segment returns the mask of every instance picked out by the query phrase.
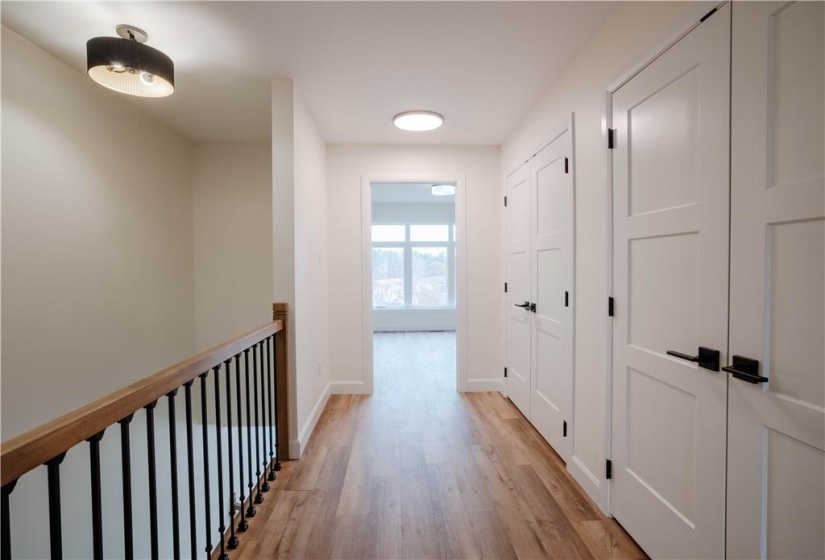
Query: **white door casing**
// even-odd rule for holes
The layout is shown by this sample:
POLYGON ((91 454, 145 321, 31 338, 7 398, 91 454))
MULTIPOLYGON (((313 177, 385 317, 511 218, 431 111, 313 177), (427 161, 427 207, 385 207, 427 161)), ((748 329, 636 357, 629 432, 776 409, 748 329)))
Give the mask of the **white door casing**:
POLYGON ((758 375, 768 381, 754 384, 731 375, 729 383, 728 487, 727 552, 729 558, 825 558, 825 305, 825 45, 825 5, 821 2, 734 2, 732 37, 732 181, 730 353, 759 361, 758 375))
POLYGON ((611 511, 652 558, 720 558, 724 555, 726 375, 665 353, 672 350, 695 356, 700 346, 720 351, 722 360, 727 359, 728 291, 730 8, 728 3, 627 81, 612 96, 612 128, 616 129, 613 157, 613 280, 615 303, 613 347, 613 378, 611 511))
POLYGON ((531 313, 528 308, 523 306, 530 303, 531 291, 530 262, 530 211, 529 166, 525 163, 505 179, 507 238, 507 278, 508 278, 506 327, 507 345, 506 365, 508 373, 506 381, 506 391, 509 398, 529 420, 530 417, 531 368, 530 357, 530 317, 531 313))
POLYGON ((573 268, 572 255, 574 204, 573 182, 572 139, 572 117, 555 131, 549 144, 538 152, 530 161, 531 225, 531 252, 532 296, 530 301, 537 304, 532 318, 531 339, 532 350, 531 422, 566 463, 572 454, 573 330, 573 268))

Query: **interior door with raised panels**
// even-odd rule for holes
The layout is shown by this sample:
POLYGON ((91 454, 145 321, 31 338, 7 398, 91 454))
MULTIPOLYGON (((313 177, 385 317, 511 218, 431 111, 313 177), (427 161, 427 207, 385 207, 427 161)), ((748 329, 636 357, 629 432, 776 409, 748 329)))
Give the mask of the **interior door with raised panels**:
POLYGON ((725 530, 726 375, 719 371, 718 360, 726 358, 728 321, 730 4, 723 6, 619 88, 612 96, 612 126, 615 130, 613 157, 614 320, 611 512, 652 558, 723 558, 725 530))
POLYGON ((530 160, 530 182, 532 194, 531 223, 532 302, 536 305, 533 316, 532 335, 532 361, 531 422, 562 458, 567 461, 571 455, 572 447, 567 424, 571 420, 572 402, 572 378, 573 342, 571 297, 573 197, 572 164, 572 132, 569 122, 558 130, 550 143, 530 160))
POLYGON ((732 54, 732 149, 730 361, 727 551, 729 558, 825 558, 825 5, 821 2, 734 2, 732 54))
POLYGON ((505 179, 505 189, 507 200, 506 212, 507 242, 507 275, 508 279, 507 304, 507 337, 506 364, 508 375, 506 382, 506 391, 509 398, 529 420, 530 416, 531 369, 530 356, 530 317, 531 289, 530 266, 530 215, 529 166, 525 164, 505 179))

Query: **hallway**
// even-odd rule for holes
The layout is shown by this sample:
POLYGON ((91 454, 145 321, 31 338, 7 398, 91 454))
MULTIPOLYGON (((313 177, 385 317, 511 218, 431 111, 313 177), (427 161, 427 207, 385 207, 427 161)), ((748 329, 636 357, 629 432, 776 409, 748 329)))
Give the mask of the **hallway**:
POLYGON ((615 522, 602 516, 572 481, 558 457, 514 407, 497 393, 456 393, 453 374, 438 362, 452 359, 453 333, 390 334, 376 336, 376 390, 374 396, 332 395, 301 461, 286 462, 273 489, 269 492, 233 558, 531 558, 645 558, 644 554, 615 522))

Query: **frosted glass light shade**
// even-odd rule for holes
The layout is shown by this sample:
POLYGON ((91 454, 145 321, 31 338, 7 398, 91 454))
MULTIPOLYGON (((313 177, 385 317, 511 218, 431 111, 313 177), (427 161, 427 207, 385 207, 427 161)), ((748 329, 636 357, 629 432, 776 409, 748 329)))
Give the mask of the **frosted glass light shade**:
POLYGON ((455 186, 448 184, 440 184, 438 185, 433 185, 431 188, 431 194, 434 196, 451 196, 455 194, 455 186))
POLYGON ((429 111, 408 111, 395 116, 393 120, 395 126, 403 130, 419 132, 433 130, 440 127, 444 121, 443 116, 437 113, 429 111))
POLYGON ((158 50, 133 40, 111 37, 99 37, 91 39, 87 42, 87 73, 95 81, 105 87, 126 94, 144 97, 164 97, 174 93, 174 63, 168 56, 158 50))

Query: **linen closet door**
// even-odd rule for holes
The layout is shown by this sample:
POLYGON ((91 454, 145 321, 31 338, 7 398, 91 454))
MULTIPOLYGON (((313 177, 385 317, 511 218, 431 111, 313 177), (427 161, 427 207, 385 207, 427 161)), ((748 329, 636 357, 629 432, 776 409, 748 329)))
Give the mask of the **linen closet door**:
POLYGON ((568 437, 568 423, 572 415, 572 364, 573 358, 572 301, 573 183, 571 170, 572 162, 572 128, 567 124, 550 143, 530 160, 530 178, 532 199, 531 220, 532 301, 535 305, 532 329, 532 365, 531 422, 564 461, 568 461, 572 451, 572 437, 568 437))
POLYGON ((729 558, 825 558, 825 317, 825 42, 825 5, 821 2, 742 2, 733 5, 732 78, 732 185, 730 353, 728 465, 727 550, 729 558))
POLYGON ((725 530, 726 375, 713 366, 713 350, 726 359, 728 324, 730 4, 722 7, 624 84, 612 95, 614 205, 613 209, 614 273, 613 400, 611 511, 648 554, 656 558, 723 558, 725 530), (702 364, 689 360, 701 356, 702 364))
POLYGON ((531 368, 530 358, 531 352, 530 315, 531 280, 530 269, 530 207, 529 166, 525 164, 505 179, 505 190, 507 199, 506 214, 507 240, 507 271, 508 281, 506 321, 507 339, 506 365, 508 372, 506 383, 506 391, 509 398, 529 420, 530 416, 531 368))

